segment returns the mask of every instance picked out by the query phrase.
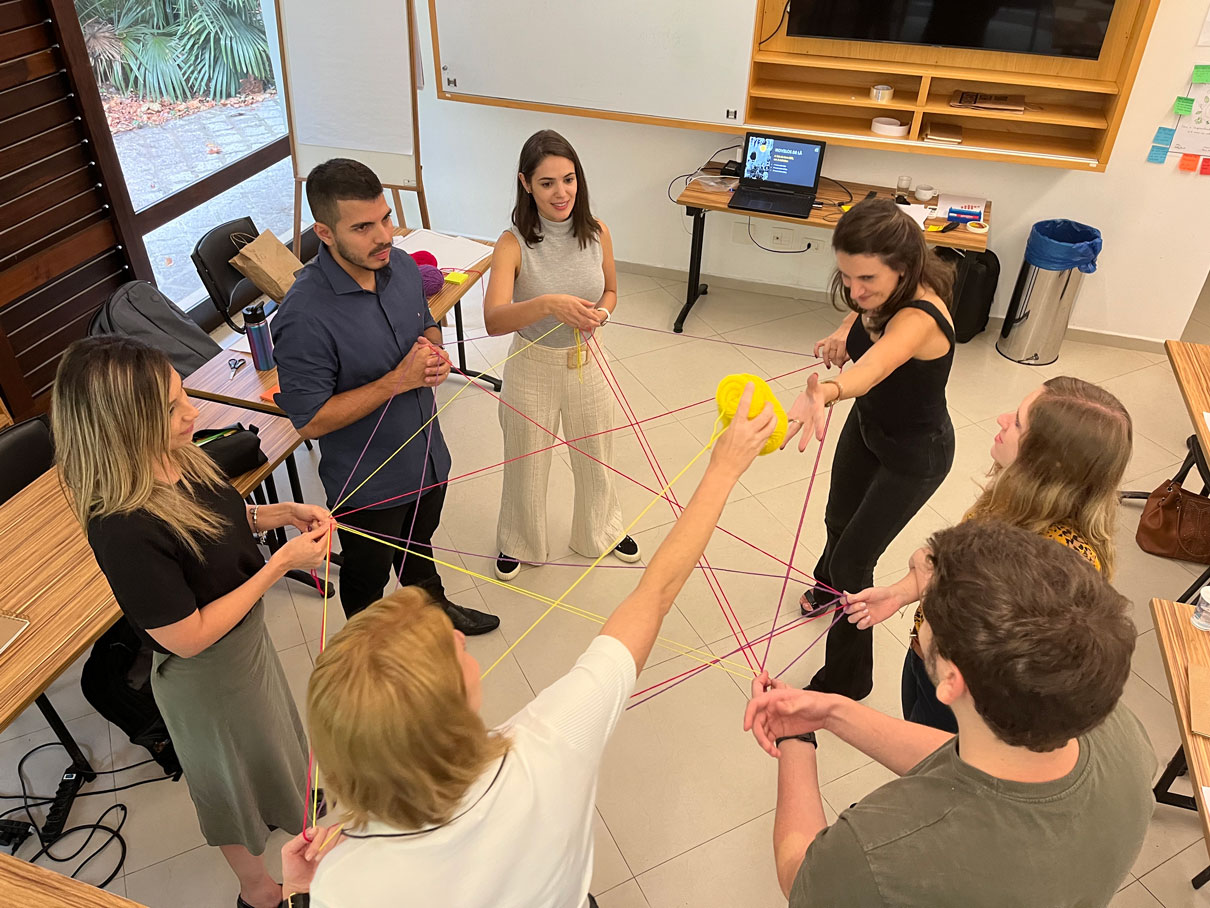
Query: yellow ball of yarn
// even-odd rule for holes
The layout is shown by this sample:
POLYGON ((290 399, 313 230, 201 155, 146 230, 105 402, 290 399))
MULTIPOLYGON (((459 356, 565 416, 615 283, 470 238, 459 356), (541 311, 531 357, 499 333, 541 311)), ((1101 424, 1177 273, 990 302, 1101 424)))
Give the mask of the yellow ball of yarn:
POLYGON ((736 415, 741 397, 748 383, 754 384, 754 394, 747 414, 749 419, 753 418, 762 411, 766 403, 772 403, 776 417, 776 427, 759 454, 763 455, 768 454, 778 449, 786 435, 788 426, 786 412, 769 386, 762 378, 751 374, 734 374, 723 377, 716 390, 716 402, 725 428, 736 415))

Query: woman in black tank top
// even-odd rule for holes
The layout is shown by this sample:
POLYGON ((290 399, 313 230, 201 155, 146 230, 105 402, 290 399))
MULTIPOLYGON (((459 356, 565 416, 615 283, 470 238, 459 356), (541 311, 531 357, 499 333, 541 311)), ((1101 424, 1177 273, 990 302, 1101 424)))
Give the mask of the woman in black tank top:
MULTIPOLYGON (((821 381, 815 372, 791 410, 787 442, 802 429, 798 450, 805 451, 811 433, 821 440, 828 408, 843 399, 856 399, 837 443, 825 516, 827 543, 813 573, 819 585, 808 589, 802 597, 803 614, 833 612, 837 597, 826 588, 852 593, 871 586, 876 562, 900 531, 934 493, 952 467, 955 437, 946 405, 945 388, 952 365, 955 337, 946 309, 953 282, 952 270, 928 250, 918 225, 889 200, 870 200, 857 204, 839 221, 832 243, 838 266, 831 285, 833 300, 852 310, 837 331, 814 346, 828 368, 854 363, 839 375, 821 381)), ((808 688, 863 699, 872 689, 872 633, 840 619, 828 632, 825 661, 808 688)))

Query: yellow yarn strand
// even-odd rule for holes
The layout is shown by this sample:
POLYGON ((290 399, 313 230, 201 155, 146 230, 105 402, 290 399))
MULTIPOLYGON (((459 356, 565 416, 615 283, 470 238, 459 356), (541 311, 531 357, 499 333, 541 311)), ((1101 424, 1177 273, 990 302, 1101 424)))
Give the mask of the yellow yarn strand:
MULTIPOLYGON (((451 404, 465 391, 472 385, 468 380, 461 388, 409 437, 380 465, 360 483, 330 509, 334 513, 383 468, 429 425, 451 404)), ((510 359, 524 351, 558 328, 558 323, 548 331, 491 366, 486 371, 495 372, 510 359)))
POLYGON ((700 459, 711 447, 723 430, 719 428, 722 418, 715 421, 715 429, 707 443, 656 495, 631 522, 617 539, 600 554, 568 588, 525 632, 521 634, 480 677, 485 678, 502 661, 559 605, 563 604, 563 599, 573 591, 588 575, 626 536, 629 532, 664 495, 672 485, 700 459))

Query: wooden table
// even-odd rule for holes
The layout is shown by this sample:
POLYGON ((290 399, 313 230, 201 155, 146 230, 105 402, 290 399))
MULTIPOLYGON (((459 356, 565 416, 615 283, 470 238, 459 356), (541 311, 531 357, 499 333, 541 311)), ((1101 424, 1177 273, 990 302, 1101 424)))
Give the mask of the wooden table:
MULTIPOLYGON (((67 773, 75 776, 60 782, 60 791, 69 801, 82 786, 97 775, 43 691, 117 620, 121 613, 110 588, 71 509, 56 470, 52 468, 0 507, 0 536, 5 544, 0 550, 0 601, 4 611, 28 619, 29 625, 0 656, 0 730, 34 702, 72 759, 67 773)), ((256 495, 262 501, 261 483, 271 483, 271 472, 290 456, 301 440, 288 420, 263 414, 249 421, 249 411, 208 401, 194 401, 201 412, 197 424, 202 427, 256 422, 267 463, 230 481, 242 496, 256 495)), ((306 573, 292 578, 314 589, 312 578, 306 573)))
POLYGON ((0 893, 4 898, 3 905, 22 908, 145 908, 141 904, 31 863, 0 853, 0 893))
MULTIPOLYGON (((264 396, 278 387, 277 369, 260 372, 255 369, 250 355, 229 349, 217 354, 184 380, 184 387, 190 395, 279 416, 285 415, 273 400, 265 400, 264 396), (232 378, 228 360, 244 359, 246 363, 232 378)), ((469 373, 467 367, 460 300, 490 269, 493 254, 488 254, 473 265, 467 281, 460 285, 446 283, 428 302, 434 320, 441 322, 452 309, 455 316, 459 368, 471 377, 480 379, 500 390, 499 379, 480 373, 469 373)), ((396 230, 397 236, 405 236, 413 232, 409 227, 396 230)))
MULTIPOLYGON (((1210 666, 1210 633, 1194 627, 1190 620, 1194 607, 1188 604, 1158 599, 1152 599, 1151 610, 1183 745, 1169 764, 1156 787, 1156 801, 1197 810, 1201 820, 1206 847, 1210 854, 1210 806, 1204 786, 1210 786, 1210 739, 1194 733, 1190 725, 1190 705, 1188 671, 1190 664, 1210 666), (1193 798, 1171 794, 1167 789, 1181 770, 1181 766, 1187 767, 1194 793, 1193 798), (1161 785, 1167 797, 1161 797, 1161 785), (1180 766, 1175 765, 1179 756, 1180 766)), ((1210 880, 1210 865, 1191 880, 1195 890, 1210 880)))
MULTIPOLYGON (((692 235, 686 301, 675 321, 673 331, 682 333, 684 321, 699 297, 707 292, 709 286, 701 282, 701 265, 706 213, 710 211, 728 212, 735 215, 785 222, 802 226, 834 230, 842 211, 836 206, 849 203, 848 195, 835 183, 829 180, 821 183, 816 197, 825 207, 814 209, 808 219, 734 209, 727 207, 732 194, 729 190, 713 190, 691 181, 677 198, 676 203, 686 208, 686 215, 692 218, 692 235)), ((980 252, 987 250, 989 233, 975 234, 963 224, 947 233, 923 232, 927 244, 963 251, 980 252)), ((862 201, 871 191, 881 198, 894 198, 897 190, 870 184, 845 182, 841 184, 852 196, 852 202, 862 201)), ((969 257, 960 256, 953 298, 958 298, 969 268, 969 257)), ((991 202, 987 202, 982 221, 990 225, 991 202)), ((925 224, 944 225, 945 219, 928 219, 925 224)))

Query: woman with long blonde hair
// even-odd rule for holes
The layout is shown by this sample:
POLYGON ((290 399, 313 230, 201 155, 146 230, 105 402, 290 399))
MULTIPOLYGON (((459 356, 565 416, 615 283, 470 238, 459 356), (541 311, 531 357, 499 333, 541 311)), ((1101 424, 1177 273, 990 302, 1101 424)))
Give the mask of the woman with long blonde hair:
MULTIPOLYGON (((1017 410, 997 417, 1001 429, 990 448, 993 460, 988 483, 963 519, 994 518, 1049 538, 1073 550, 1110 580, 1115 566, 1113 535, 1120 498, 1118 489, 1132 452, 1132 419, 1117 397, 1095 384, 1063 375, 1049 380, 1025 397, 1017 410)), ((927 548, 913 554, 907 576, 891 586, 870 588, 846 597, 848 620, 861 629, 872 627, 921 597, 931 574, 927 548)), ((938 701, 913 637, 923 618, 918 608, 902 678, 903 717, 944 730, 958 731, 952 712, 938 701)))
POLYGON ((248 507, 192 438, 197 412, 182 388, 181 379, 161 352, 126 337, 100 337, 75 342, 62 358, 56 375, 52 410, 57 462, 77 515, 124 616, 153 651, 151 686, 177 753, 207 842, 218 847, 240 881, 237 908, 269 908, 281 902, 281 887, 268 875, 262 856, 271 826, 297 832, 302 826, 307 749, 302 726, 264 622, 262 595, 290 569, 317 567, 327 551, 331 520, 324 508, 293 503, 248 507), (253 533, 294 525, 303 532, 264 561, 253 533))

